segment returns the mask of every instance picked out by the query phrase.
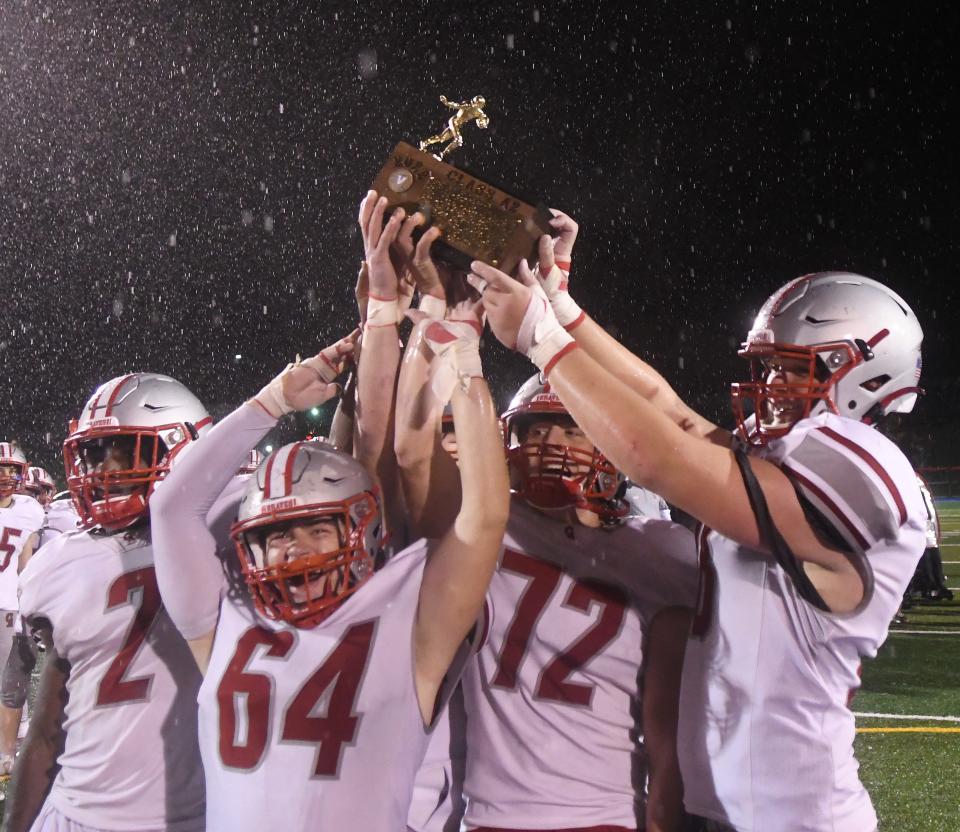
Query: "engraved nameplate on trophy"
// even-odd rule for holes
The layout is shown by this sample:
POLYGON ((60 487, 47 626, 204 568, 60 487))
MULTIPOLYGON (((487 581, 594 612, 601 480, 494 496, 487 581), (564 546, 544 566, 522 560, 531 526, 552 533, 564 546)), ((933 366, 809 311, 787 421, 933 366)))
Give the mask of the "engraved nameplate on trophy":
POLYGON ((471 260, 480 260, 511 274, 521 259, 525 258, 532 264, 537 258, 537 242, 542 235, 550 233, 548 222, 551 216, 544 205, 531 205, 503 189, 446 162, 442 158, 464 143, 459 129, 471 120, 483 129, 490 121, 482 109, 485 100, 478 96, 464 103, 449 102, 441 96, 442 103, 457 111, 442 132, 421 142, 420 149, 402 141, 395 147, 371 187, 388 200, 388 211, 400 206, 410 215, 418 210, 425 215, 429 225, 438 225, 444 233, 434 246, 434 255, 458 268, 467 269, 471 260), (439 155, 426 152, 423 147, 448 142, 439 155))

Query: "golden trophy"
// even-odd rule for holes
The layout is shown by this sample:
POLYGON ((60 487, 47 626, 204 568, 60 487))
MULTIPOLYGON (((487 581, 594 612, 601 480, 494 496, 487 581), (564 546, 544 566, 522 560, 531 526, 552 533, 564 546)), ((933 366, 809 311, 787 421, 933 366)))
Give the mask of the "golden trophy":
POLYGON ((418 148, 402 141, 397 145, 373 182, 372 189, 388 199, 388 212, 401 206, 409 215, 420 210, 428 221, 421 231, 432 225, 438 225, 444 233, 434 246, 434 255, 455 267, 467 270, 472 260, 480 260, 511 274, 521 259, 526 258, 532 265, 537 255, 537 242, 542 235, 551 231, 548 221, 551 216, 544 204, 533 205, 480 177, 446 162, 444 158, 463 145, 462 129, 473 121, 483 130, 489 125, 489 117, 484 111, 485 99, 478 95, 466 102, 454 102, 441 95, 440 102, 455 112, 442 131, 420 142, 418 148), (427 147, 446 144, 438 154, 426 152, 427 147))

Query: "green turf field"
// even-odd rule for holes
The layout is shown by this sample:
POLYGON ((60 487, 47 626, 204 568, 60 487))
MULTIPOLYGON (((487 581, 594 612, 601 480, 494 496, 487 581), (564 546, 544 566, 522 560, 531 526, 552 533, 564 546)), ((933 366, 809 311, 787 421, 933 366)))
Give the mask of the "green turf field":
MULTIPOLYGON (((906 622, 895 626, 876 660, 865 664, 863 671, 863 687, 853 703, 854 712, 921 717, 916 719, 895 719, 891 717, 858 717, 857 755, 861 763, 861 774, 873 797, 883 829, 904 832, 953 832, 960 829, 960 641, 960 600, 918 605, 905 613, 906 622)), ((947 584, 960 599, 960 502, 938 502, 942 535, 941 547, 947 584)))
MULTIPOLYGON (((943 533, 942 552, 948 587, 955 590, 957 601, 921 604, 906 613, 906 622, 895 626, 876 660, 864 664, 863 685, 852 706, 856 714, 880 714, 884 716, 858 716, 857 755, 861 763, 861 775, 873 798, 883 829, 899 832, 955 832, 960 829, 960 501, 938 503, 943 533)), ((4 807, 0 798, 0 817, 4 807)))

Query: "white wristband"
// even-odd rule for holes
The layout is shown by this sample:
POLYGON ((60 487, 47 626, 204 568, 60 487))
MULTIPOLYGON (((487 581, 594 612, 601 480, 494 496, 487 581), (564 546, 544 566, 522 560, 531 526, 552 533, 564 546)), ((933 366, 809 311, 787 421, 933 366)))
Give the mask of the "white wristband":
POLYGON ((550 372, 557 360, 576 346, 575 340, 560 324, 542 289, 538 285, 534 290, 528 305, 517 336, 517 349, 525 354, 546 375, 550 372))
POLYGON ((475 325, 468 322, 450 321, 441 322, 437 321, 429 325, 424 331, 424 336, 435 356, 431 364, 430 372, 432 390, 437 399, 444 404, 450 401, 455 386, 459 383, 464 392, 468 391, 471 378, 483 376, 482 366, 479 350, 479 333, 475 325))
POLYGON ((279 418, 289 413, 293 410, 283 394, 282 379, 286 371, 293 365, 289 365, 284 371, 269 382, 254 398, 273 418, 279 418))
POLYGON ((433 295, 425 294, 420 297, 419 309, 430 317, 435 318, 440 320, 444 319, 446 312, 446 302, 442 299, 433 295))
POLYGON ((387 299, 379 298, 371 295, 368 300, 366 326, 371 327, 395 326, 398 321, 399 307, 397 298, 387 299))
POLYGON ((537 268, 536 276, 548 299, 561 326, 571 328, 582 320, 584 314, 582 310, 570 295, 567 288, 568 284, 566 273, 558 266, 554 265, 544 277, 537 268))

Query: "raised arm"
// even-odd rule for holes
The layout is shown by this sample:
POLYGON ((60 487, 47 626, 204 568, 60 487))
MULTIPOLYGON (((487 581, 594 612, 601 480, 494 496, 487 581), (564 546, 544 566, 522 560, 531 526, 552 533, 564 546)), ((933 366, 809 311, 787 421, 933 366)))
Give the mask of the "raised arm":
MULTIPOLYGON (((429 382, 429 362, 433 356, 423 332, 431 321, 444 319, 447 314, 445 281, 450 282, 449 274, 441 274, 430 254, 432 243, 441 235, 438 227, 428 228, 414 248, 410 236, 413 230, 424 221, 418 212, 405 222, 397 242, 410 254, 420 298, 419 311, 428 316, 415 326, 405 350, 398 387, 394 445, 402 482, 411 539, 440 537, 452 524, 460 505, 460 479, 456 465, 440 444, 440 428, 444 405, 429 382)), ((476 321, 476 314, 465 310, 476 321)))
POLYGON ((565 213, 552 209, 554 216, 550 223, 557 235, 552 238, 545 236, 540 239, 538 268, 534 272, 550 303, 558 322, 572 335, 576 342, 591 358, 603 364, 612 375, 657 407, 688 433, 729 445, 730 435, 693 410, 683 402, 663 376, 619 342, 594 321, 573 299, 570 293, 569 277, 572 267, 572 254, 578 231, 578 224, 565 213))
POLYGON ((426 723, 431 720, 438 692, 456 654, 478 619, 500 550, 509 510, 508 482, 496 412, 485 381, 480 375, 478 334, 468 325, 432 322, 424 332, 440 365, 455 370, 451 400, 458 433, 458 451, 463 497, 455 521, 433 548, 424 571, 414 635, 416 680, 421 712, 426 723))
POLYGON ((178 461, 151 498, 151 530, 157 579, 164 605, 174 623, 186 639, 202 672, 206 671, 219 612, 221 595, 225 588, 225 577, 216 555, 218 543, 207 526, 207 516, 218 497, 254 448, 283 414, 316 406, 336 395, 337 386, 331 382, 342 368, 345 357, 353 350, 353 336, 348 336, 309 360, 288 367, 258 393, 219 423, 178 461))
MULTIPOLYGON (((648 488, 723 535, 749 547, 772 555, 771 543, 759 527, 733 451, 685 429, 655 405, 622 382, 578 345, 558 322, 540 285, 523 262, 519 282, 483 263, 474 263, 474 282, 486 285, 484 301, 494 333, 504 344, 526 354, 545 374, 575 421, 604 455, 632 480, 648 488)), ((864 580, 855 563, 844 553, 825 544, 810 525, 790 480, 776 465, 752 456, 748 463, 766 499, 773 523, 828 607, 835 612, 853 611, 863 598, 864 580)))
POLYGON ((340 450, 352 455, 353 449, 357 376, 355 371, 349 374, 345 383, 332 420, 328 439, 333 446, 340 450))
POLYGON ((402 496, 393 445, 393 429, 396 385, 400 358, 399 323, 401 296, 397 270, 391 258, 390 246, 395 241, 404 218, 403 209, 397 209, 384 227, 385 200, 371 190, 361 204, 359 220, 364 242, 369 284, 367 312, 358 365, 357 397, 355 411, 354 456, 367 470, 379 485, 384 501, 388 529, 395 535, 403 526, 402 496))
POLYGON ((426 318, 415 326, 405 350, 398 389, 395 445, 412 539, 439 537, 452 525, 461 504, 460 477, 456 464, 440 445, 440 428, 444 405, 434 392, 429 377, 429 367, 432 354, 424 334, 425 329, 436 319, 426 318))

